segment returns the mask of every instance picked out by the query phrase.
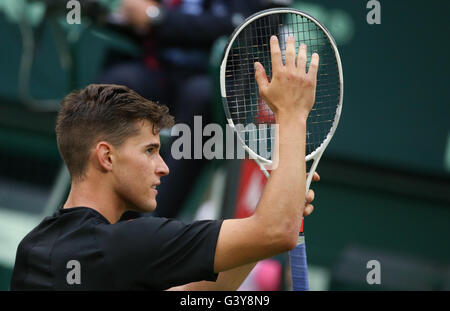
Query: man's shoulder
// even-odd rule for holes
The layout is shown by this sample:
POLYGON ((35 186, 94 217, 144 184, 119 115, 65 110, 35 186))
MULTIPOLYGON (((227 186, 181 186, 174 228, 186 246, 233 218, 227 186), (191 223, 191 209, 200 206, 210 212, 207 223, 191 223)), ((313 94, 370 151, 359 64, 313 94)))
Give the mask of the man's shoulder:
POLYGON ((74 210, 59 210, 51 216, 45 218, 30 232, 25 236, 18 246, 15 265, 11 285, 11 289, 70 289, 66 276, 74 269, 72 264, 77 263, 82 264, 81 268, 87 272, 84 276, 87 282, 83 285, 96 284, 104 288, 108 288, 106 283, 97 284, 104 279, 109 281, 106 271, 99 269, 104 263, 102 251, 95 237, 95 228, 101 224, 107 224, 102 218, 87 209, 79 209, 74 210))
MULTIPOLYGON (((52 253, 60 253, 69 250, 76 250, 87 246, 85 241, 92 240, 92 234, 97 225, 107 224, 107 221, 98 216, 89 209, 85 208, 78 208, 68 211, 60 209, 50 216, 46 217, 22 239, 17 248, 16 259, 27 258, 31 256, 40 257, 48 257, 52 253), (69 243, 71 247, 66 247, 69 243)), ((95 246, 90 243, 91 247, 95 246)))
POLYGON ((45 217, 25 238, 31 238, 37 235, 49 233, 56 230, 58 231, 62 229, 79 228, 83 227, 83 225, 89 225, 97 223, 107 223, 107 220, 101 215, 97 212, 89 208, 83 207, 77 207, 73 208, 65 209, 60 209, 56 211, 53 215, 45 217))

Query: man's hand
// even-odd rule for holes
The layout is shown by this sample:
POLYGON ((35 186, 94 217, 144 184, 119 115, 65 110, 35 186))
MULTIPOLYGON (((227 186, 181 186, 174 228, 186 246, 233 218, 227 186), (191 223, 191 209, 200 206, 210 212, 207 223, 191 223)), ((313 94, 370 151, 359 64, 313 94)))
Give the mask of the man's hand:
POLYGON ((255 63, 255 76, 259 89, 260 96, 264 99, 274 113, 277 118, 281 116, 300 117, 306 119, 314 103, 315 97, 315 91, 319 61, 319 56, 315 52, 312 56, 308 72, 306 72, 307 54, 307 48, 305 44, 300 44, 298 56, 296 56, 295 41, 294 37, 289 37, 286 44, 285 61, 285 65, 283 65, 281 52, 277 37, 273 35, 270 40, 270 44, 272 67, 272 71, 273 75, 269 83, 264 67, 258 62, 255 63))
MULTIPOLYGON (((308 216, 313 212, 314 208, 314 207, 311 203, 314 199, 315 198, 315 194, 313 190, 311 189, 310 189, 307 194, 305 199, 306 199, 305 207, 304 209, 303 216, 308 216)), ((320 181, 320 177, 318 173, 316 172, 315 171, 312 181, 320 181)))

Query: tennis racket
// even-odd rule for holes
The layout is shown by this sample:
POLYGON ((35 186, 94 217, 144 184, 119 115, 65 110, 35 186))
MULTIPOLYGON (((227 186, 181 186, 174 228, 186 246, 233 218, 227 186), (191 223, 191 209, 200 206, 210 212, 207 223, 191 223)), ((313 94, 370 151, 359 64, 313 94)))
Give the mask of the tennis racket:
MULTIPOLYGON (((276 131, 274 115, 266 103, 260 98, 254 70, 254 63, 259 62, 264 66, 269 80, 272 75, 270 48, 270 38, 273 34, 278 37, 284 63, 287 36, 294 36, 296 40, 296 53, 301 43, 307 44, 307 69, 313 53, 319 54, 320 58, 317 80, 315 103, 307 118, 306 137, 306 168, 309 172, 306 181, 306 193, 308 192, 313 176, 322 155, 336 130, 342 109, 343 95, 343 74, 339 53, 335 42, 328 30, 312 16, 298 10, 289 8, 277 8, 259 12, 246 19, 232 34, 225 48, 220 70, 220 82, 222 101, 229 126, 234 129, 245 151, 256 161, 266 177, 270 177, 267 168, 272 166, 272 156, 276 131)), ((302 221, 297 247, 289 252, 293 290, 309 290, 305 242, 302 221)))

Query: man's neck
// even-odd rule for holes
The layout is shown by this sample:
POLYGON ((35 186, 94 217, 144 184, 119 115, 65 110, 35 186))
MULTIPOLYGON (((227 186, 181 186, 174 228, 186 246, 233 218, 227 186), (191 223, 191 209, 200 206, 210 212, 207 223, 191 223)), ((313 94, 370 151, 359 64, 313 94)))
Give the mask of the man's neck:
POLYGON ((81 206, 92 208, 98 212, 103 216, 111 223, 116 223, 125 211, 125 206, 120 201, 116 194, 109 188, 104 186, 106 183, 97 183, 85 181, 79 182, 72 182, 70 193, 63 207, 64 208, 69 208, 81 206))

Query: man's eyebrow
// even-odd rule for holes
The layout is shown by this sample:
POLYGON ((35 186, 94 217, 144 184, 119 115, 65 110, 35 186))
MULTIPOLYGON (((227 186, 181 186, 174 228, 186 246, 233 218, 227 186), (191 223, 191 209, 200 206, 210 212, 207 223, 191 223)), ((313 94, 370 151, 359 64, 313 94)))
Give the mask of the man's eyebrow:
POLYGON ((159 149, 160 148, 160 144, 158 143, 150 143, 146 145, 145 144, 145 148, 155 148, 159 149))

